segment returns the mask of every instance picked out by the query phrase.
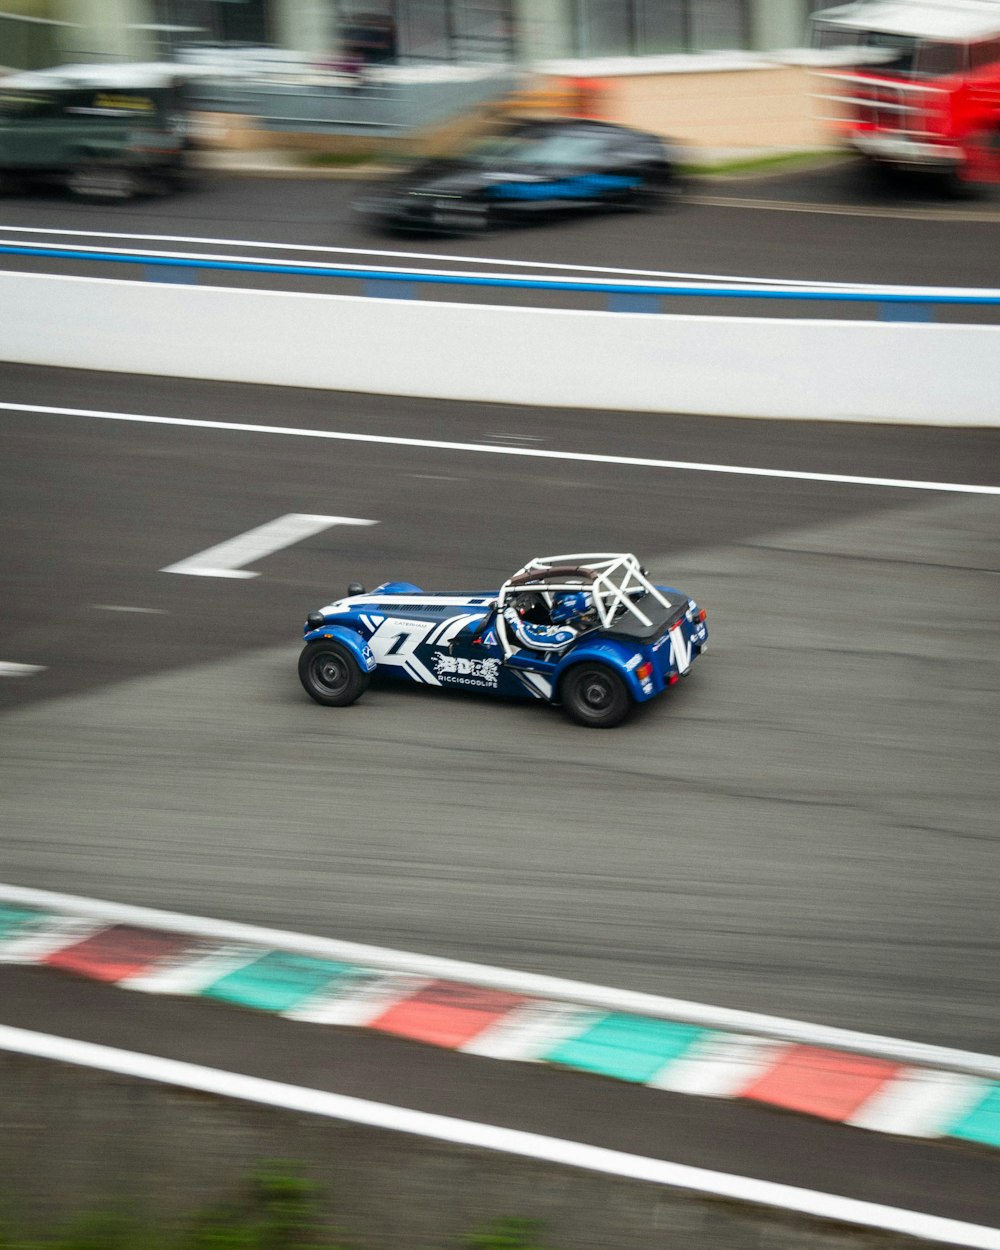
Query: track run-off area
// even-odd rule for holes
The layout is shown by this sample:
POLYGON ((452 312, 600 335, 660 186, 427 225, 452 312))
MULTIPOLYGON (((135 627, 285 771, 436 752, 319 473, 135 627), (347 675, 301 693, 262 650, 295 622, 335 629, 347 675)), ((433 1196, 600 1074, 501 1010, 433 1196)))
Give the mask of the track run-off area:
MULTIPOLYGON (((1000 673, 996 649, 1000 436, 996 431, 750 421, 436 402, 0 365, 5 607, 0 660, 0 769, 5 797, 0 881, 505 968, 996 1055, 997 734, 1000 673), (303 616, 356 581, 410 580, 429 589, 490 589, 536 554, 627 549, 708 608, 711 646, 691 678, 620 730, 588 733, 547 708, 377 684, 350 710, 319 709, 305 698, 294 673, 303 616), (184 561, 289 517, 327 518, 222 575, 184 576, 184 561)), ((134 995, 32 968, 0 967, 0 1023, 401 1105, 996 1226, 996 1162, 973 1147, 909 1141, 567 1073, 508 1065, 349 1032, 332 1044, 232 1008, 134 995)), ((669 258, 632 240, 598 254, 581 244, 574 263, 728 275, 754 272, 728 242, 710 266, 680 248, 669 258)), ((853 260, 806 269, 794 238, 787 269, 770 249, 760 268, 796 279, 862 281, 853 260)), ((871 281, 936 281, 938 264, 890 255, 871 281)), ((171 235, 252 237, 228 218, 222 231, 172 225, 171 235)), ((288 228, 298 238, 317 201, 310 183, 288 228)), ((949 282, 987 285, 969 266, 951 266, 949 282)), ((138 231, 143 210, 120 210, 114 228, 138 231)), ((569 228, 569 240, 605 238, 589 223, 569 228)), ((542 263, 545 232, 530 232, 526 250, 542 263)), ((890 229, 940 230, 940 223, 892 221, 890 229)), ((36 204, 38 226, 67 207, 36 204)), ((526 254, 509 235, 494 250, 526 254)))

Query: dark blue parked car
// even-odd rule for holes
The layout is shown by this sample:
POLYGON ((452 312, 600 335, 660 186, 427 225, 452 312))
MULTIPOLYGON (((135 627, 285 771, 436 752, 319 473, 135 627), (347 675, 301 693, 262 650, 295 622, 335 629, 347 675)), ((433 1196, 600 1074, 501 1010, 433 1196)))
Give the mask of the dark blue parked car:
POLYGON ((451 594, 425 591, 407 582, 388 582, 369 592, 354 582, 345 597, 309 615, 304 628, 305 646, 297 666, 304 689, 319 704, 347 707, 365 691, 374 672, 434 687, 472 690, 560 704, 578 724, 606 729, 621 723, 636 705, 660 695, 686 673, 707 645, 706 611, 677 589, 654 585, 633 554, 588 553, 534 559, 495 591, 451 594))

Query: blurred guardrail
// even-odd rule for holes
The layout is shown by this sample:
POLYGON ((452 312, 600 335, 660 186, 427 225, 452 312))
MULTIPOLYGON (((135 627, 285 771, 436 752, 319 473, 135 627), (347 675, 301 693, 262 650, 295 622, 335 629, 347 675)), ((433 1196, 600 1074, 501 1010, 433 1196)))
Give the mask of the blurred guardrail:
POLYGON ((512 66, 467 66, 433 65, 368 71, 357 75, 315 72, 311 75, 301 73, 288 81, 232 77, 195 81, 191 88, 192 108, 208 113, 229 113, 250 117, 264 130, 303 133, 400 136, 459 117, 488 102, 504 98, 520 84, 522 73, 512 66))
POLYGON ((355 281, 362 295, 382 298, 417 299, 425 288, 453 287, 467 296, 472 288, 484 291, 559 292, 604 296, 607 311, 629 313, 662 313, 665 299, 762 301, 761 314, 771 311, 765 306, 779 302, 804 304, 850 305, 855 315, 870 315, 886 321, 930 322, 938 309, 1000 310, 1000 290, 964 288, 897 287, 842 284, 776 283, 769 280, 729 283, 717 280, 680 283, 473 273, 439 269, 323 263, 306 264, 256 258, 76 246, 70 247, 20 242, 0 245, 0 255, 5 255, 140 266, 145 279, 197 284, 200 271, 355 281))
MULTIPOLYGON (((1000 292, 695 286, 455 273, 338 265, 305 265, 56 247, 43 249, 48 256, 140 265, 143 272, 184 274, 184 283, 0 271, 0 306, 18 310, 18 316, 0 319, 0 359, 55 366, 458 400, 665 413, 1000 427, 1000 325, 944 324, 896 320, 679 314, 626 315, 637 299, 682 295, 694 306, 703 298, 758 301, 765 309, 784 299, 817 309, 823 300, 859 307, 996 306, 1000 292), (453 301, 382 298, 388 292, 403 294, 409 282, 465 293, 481 290, 590 291, 613 297, 618 311, 515 306, 453 301), (350 277, 366 293, 351 295, 190 284, 191 276, 210 271, 350 277)), ((38 247, 0 245, 0 254, 39 256, 38 247)))

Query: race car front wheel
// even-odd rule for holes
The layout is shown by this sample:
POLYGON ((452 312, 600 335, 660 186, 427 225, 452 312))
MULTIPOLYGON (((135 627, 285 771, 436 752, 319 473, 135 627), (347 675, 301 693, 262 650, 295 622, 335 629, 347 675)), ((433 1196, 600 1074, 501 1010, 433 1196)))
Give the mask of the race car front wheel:
POLYGON ((595 663, 583 663, 570 669, 562 680, 560 693, 565 710, 574 721, 587 727, 610 728, 621 724, 632 711, 633 703, 623 679, 609 667, 595 663))
POLYGON ((369 674, 360 667, 350 650, 336 641, 320 640, 308 644, 301 653, 298 665, 298 673, 303 686, 312 699, 325 706, 343 707, 354 703, 368 687, 370 679, 369 674))

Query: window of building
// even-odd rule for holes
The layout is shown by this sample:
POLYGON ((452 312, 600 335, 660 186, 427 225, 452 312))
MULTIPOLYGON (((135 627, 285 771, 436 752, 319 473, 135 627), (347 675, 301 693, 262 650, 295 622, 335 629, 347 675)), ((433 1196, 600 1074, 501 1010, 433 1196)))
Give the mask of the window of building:
POLYGON ((690 5, 691 31, 691 48, 697 51, 722 50, 745 48, 748 43, 747 16, 744 4, 737 0, 696 0, 690 5))
POLYGON ((686 51, 690 45, 690 4, 682 0, 643 0, 638 10, 638 43, 645 54, 652 55, 686 51))
POLYGON ((224 43, 268 44, 270 35, 267 11, 267 0, 156 0, 153 9, 155 20, 153 31, 158 34, 162 55, 168 56, 175 46, 193 41, 208 41, 224 43))
POLYGON ((575 0, 575 30, 577 55, 593 57, 633 55, 652 55, 674 52, 745 48, 748 44, 748 0, 575 0))
POLYGON ((513 56, 513 0, 335 0, 334 11, 338 30, 368 26, 391 30, 395 58, 404 61, 510 61, 513 56))

